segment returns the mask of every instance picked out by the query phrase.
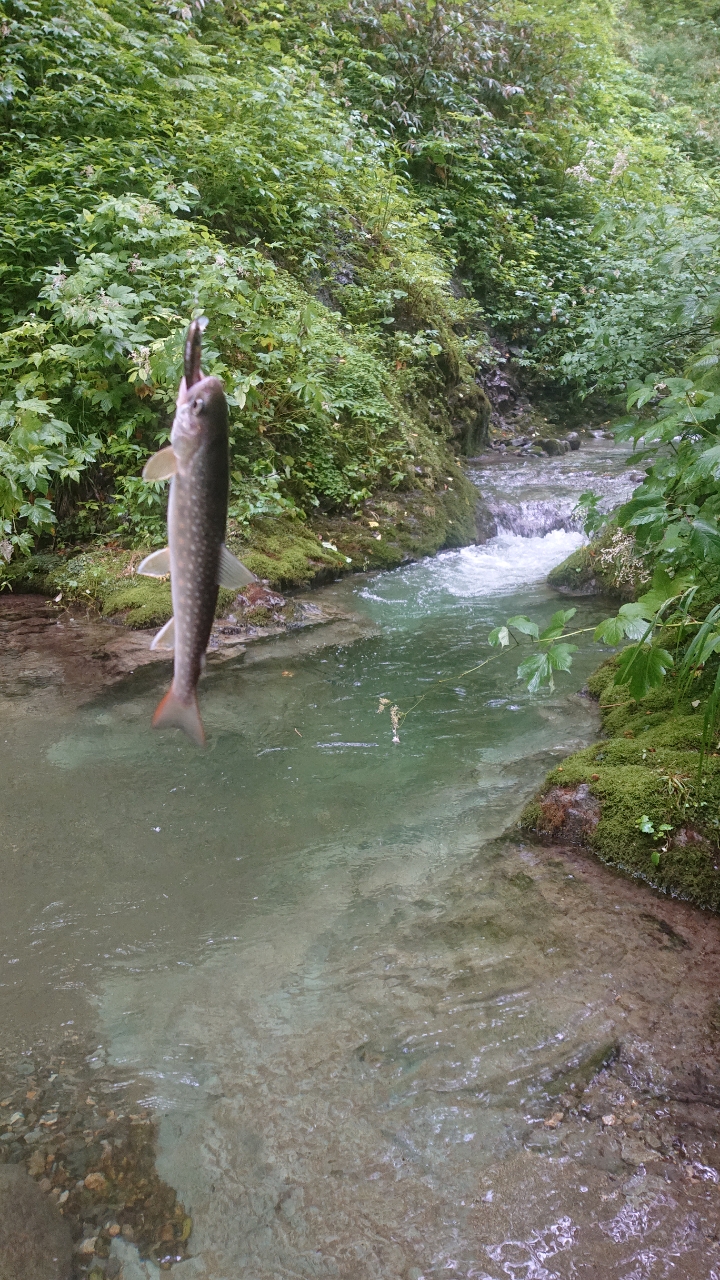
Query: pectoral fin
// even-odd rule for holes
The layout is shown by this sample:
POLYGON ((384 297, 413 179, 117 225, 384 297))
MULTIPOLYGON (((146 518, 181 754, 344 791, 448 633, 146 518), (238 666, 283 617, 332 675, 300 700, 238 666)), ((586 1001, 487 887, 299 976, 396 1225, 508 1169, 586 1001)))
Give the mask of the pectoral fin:
POLYGON ((169 478, 177 471, 177 458, 171 445, 154 454, 145 465, 141 477, 146 481, 157 481, 169 478))
POLYGON ((155 577, 166 577, 170 572, 170 557, 169 548, 165 548, 147 556, 138 567, 136 571, 139 575, 155 577))
POLYGON ((165 650, 172 651, 175 646, 175 620, 173 616, 170 619, 155 636, 150 646, 151 650, 165 650))
POLYGON ((233 590, 237 590, 258 579, 222 544, 220 550, 220 556, 218 572, 218 585, 233 590))

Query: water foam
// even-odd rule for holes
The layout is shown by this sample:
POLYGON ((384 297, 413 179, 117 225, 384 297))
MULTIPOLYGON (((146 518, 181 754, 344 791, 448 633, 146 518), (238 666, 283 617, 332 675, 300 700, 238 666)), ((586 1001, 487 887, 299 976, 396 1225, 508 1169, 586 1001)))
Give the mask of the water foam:
POLYGON ((582 534, 574 530, 556 529, 541 535, 525 537, 518 533, 503 532, 483 545, 464 548, 441 558, 440 585, 454 595, 468 597, 505 594, 513 591, 516 587, 542 580, 547 573, 586 541, 582 534))
POLYGON ((382 621, 387 622, 386 611, 391 610, 407 617, 444 610, 450 597, 464 601, 510 595, 521 587, 543 582, 549 571, 586 541, 582 534, 574 530, 555 529, 542 535, 526 537, 516 533, 502 532, 485 543, 443 553, 433 558, 376 578, 357 593, 372 606, 383 605, 382 621))

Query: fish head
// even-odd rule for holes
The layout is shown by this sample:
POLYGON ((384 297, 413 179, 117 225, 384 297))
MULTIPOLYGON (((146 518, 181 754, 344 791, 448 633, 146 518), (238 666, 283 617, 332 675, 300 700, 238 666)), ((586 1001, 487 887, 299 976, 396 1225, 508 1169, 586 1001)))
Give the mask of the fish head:
POLYGON ((189 463, 201 447, 216 444, 227 445, 228 425, 227 403, 222 382, 217 377, 207 376, 187 388, 184 377, 181 382, 170 439, 173 450, 181 465, 189 463))

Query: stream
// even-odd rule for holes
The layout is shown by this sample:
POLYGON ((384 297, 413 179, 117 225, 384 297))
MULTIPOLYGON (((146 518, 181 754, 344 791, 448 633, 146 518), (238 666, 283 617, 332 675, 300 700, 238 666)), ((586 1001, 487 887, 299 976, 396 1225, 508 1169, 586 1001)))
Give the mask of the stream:
MULTIPOLYGON (((349 616, 348 626, 251 645, 244 658, 209 667, 199 693, 211 747, 202 754, 173 733, 153 734, 149 717, 169 678, 164 664, 142 666, 85 697, 50 643, 32 648, 32 628, 5 648, 0 667, 3 866, 0 1001, 5 1056, 18 1063, 71 1035, 87 1047, 88 1071, 113 1068, 161 1120, 158 1168, 194 1217, 189 1257, 173 1269, 177 1280, 279 1280, 286 1277, 341 1277, 345 1280, 423 1280, 451 1274, 480 1280, 661 1279, 717 1280, 720 1275, 720 1081, 711 1037, 720 963, 717 920, 614 874, 579 850, 541 847, 520 838, 513 824, 550 767, 599 733, 598 709, 580 690, 607 651, 583 634, 572 670, 549 691, 531 695, 516 681, 516 653, 482 666, 488 631, 518 612, 544 623, 564 603, 577 606, 576 626, 590 628, 613 607, 592 597, 565 602, 545 584, 545 574, 583 541, 571 517, 579 492, 594 487, 615 504, 633 488, 625 453, 598 439, 559 459, 492 458, 470 471, 489 513, 490 540, 390 572, 343 579, 316 595, 349 616), (395 744, 383 697, 407 712, 395 744)), ((160 1276, 121 1236, 112 1246, 125 1280, 160 1276)), ((64 635, 83 622, 63 613, 64 635)), ((4 598, 0 622, 20 606, 4 598)))

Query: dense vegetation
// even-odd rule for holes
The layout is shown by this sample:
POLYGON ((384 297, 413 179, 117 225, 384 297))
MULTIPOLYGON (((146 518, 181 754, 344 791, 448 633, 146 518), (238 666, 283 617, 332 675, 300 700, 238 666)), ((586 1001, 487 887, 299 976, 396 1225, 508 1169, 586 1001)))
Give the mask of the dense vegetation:
POLYGON ((0 7, 2 82, 0 305, 0 505, 6 557, 53 537, 143 544, 161 538, 164 493, 137 480, 143 460, 167 435, 183 328, 201 310, 210 316, 209 364, 227 380, 233 419, 233 515, 242 523, 264 514, 350 511, 376 490, 436 485, 447 468, 447 441, 472 450, 487 427, 487 406, 478 382, 499 353, 487 340, 492 333, 536 383, 577 399, 683 363, 712 325, 714 302, 715 37, 710 6, 623 11, 604 1, 573 6, 436 0, 216 1, 6 0, 0 7))
POLYGON ((7 541, 23 549, 62 520, 69 537, 116 531, 138 542, 161 536, 163 497, 137 480, 143 460, 166 436, 178 376, 181 338, 190 316, 204 310, 210 319, 207 364, 226 381, 233 413, 233 512, 241 521, 258 512, 300 511, 357 504, 377 485, 402 486, 421 464, 430 481, 446 467, 441 443, 452 431, 447 402, 463 401, 460 424, 472 428, 485 407, 467 358, 477 359, 479 340, 468 336, 471 307, 450 289, 450 265, 432 217, 398 178, 383 143, 351 113, 338 107, 309 68, 246 41, 240 17, 211 4, 206 11, 151 4, 39 3, 7 5, 0 26, 5 65, 0 188, 2 192, 0 502, 7 541))

